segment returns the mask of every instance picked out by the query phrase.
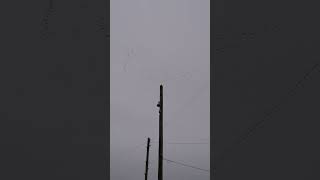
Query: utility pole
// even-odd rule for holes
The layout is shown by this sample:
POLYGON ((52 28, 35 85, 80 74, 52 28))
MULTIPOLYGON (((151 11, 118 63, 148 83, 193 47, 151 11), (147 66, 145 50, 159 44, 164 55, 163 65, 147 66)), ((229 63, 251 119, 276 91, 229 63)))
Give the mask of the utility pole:
POLYGON ((149 179, 148 178, 148 168, 149 154, 150 140, 150 138, 148 138, 147 143, 147 148, 146 163, 145 176, 145 180, 149 179))
POLYGON ((163 180, 163 85, 160 85, 160 100, 157 105, 157 108, 158 106, 160 110, 159 111, 159 148, 158 165, 158 180, 163 180))

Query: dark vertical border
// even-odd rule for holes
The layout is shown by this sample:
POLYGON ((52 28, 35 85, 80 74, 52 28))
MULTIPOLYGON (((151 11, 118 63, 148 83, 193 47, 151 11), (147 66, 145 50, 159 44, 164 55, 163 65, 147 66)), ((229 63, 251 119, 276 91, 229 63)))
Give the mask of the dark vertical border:
POLYGON ((214 128, 213 111, 213 93, 214 95, 213 86, 214 82, 213 78, 214 66, 213 67, 214 63, 213 52, 212 54, 214 48, 213 45, 212 37, 213 31, 213 5, 214 1, 210 1, 210 179, 214 179, 214 175, 215 171, 214 167, 214 137, 213 132, 214 128))
POLYGON ((106 112, 106 151, 106 176, 109 180, 110 178, 110 0, 106 0, 106 23, 105 21, 106 27, 106 89, 106 98, 105 102, 106 112))

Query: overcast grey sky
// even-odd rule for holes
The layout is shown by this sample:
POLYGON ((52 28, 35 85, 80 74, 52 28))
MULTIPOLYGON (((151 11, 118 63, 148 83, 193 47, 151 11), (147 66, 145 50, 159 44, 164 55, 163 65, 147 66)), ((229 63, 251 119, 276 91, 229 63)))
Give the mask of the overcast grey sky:
MULTIPOLYGON (((210 99, 210 58, 210 0, 111 0, 111 37, 110 41, 111 45, 111 110, 111 152, 110 156, 111 180, 140 180, 144 178, 144 174, 147 136, 151 138, 150 158, 149 180, 157 180, 157 174, 158 109, 156 105, 159 99, 159 86, 162 82, 164 86, 164 156, 168 159, 184 163, 205 169, 210 169, 210 99), (204 142, 209 144, 169 144, 168 143, 178 143, 198 142, 204 142)), ((208 180, 210 175, 206 172, 164 161, 164 179, 203 180, 208 180)))

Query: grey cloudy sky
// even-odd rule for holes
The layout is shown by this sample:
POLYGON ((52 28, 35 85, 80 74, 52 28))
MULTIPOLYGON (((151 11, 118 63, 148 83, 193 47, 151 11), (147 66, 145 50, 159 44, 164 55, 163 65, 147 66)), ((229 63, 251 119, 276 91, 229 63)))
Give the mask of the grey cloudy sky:
MULTIPOLYGON (((157 155, 158 127, 158 109, 156 105, 159 99, 159 85, 163 82, 164 88, 164 156, 168 159, 184 163, 205 169, 210 169, 210 148, 209 143, 210 139, 210 65, 210 0, 111 0, 111 37, 110 41, 111 45, 111 110, 111 152, 110 156, 111 180, 141 180, 144 176, 146 145, 147 136, 151 138, 149 179, 157 179, 157 155), (169 143, 179 143, 202 142, 209 144, 172 144, 169 143)), ((198 170, 164 161, 164 179, 203 180, 208 180, 210 176, 208 172, 198 170)))

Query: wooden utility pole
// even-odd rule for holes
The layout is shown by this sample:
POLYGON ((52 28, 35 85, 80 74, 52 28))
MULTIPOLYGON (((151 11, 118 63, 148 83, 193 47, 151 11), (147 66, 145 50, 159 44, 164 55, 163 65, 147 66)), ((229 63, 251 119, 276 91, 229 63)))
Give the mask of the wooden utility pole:
POLYGON ((149 179, 148 178, 148 168, 149 154, 150 140, 150 138, 148 138, 147 143, 147 148, 146 163, 145 176, 145 180, 149 179))
POLYGON ((160 100, 157 105, 158 106, 160 110, 159 111, 159 148, 158 165, 158 180, 163 180, 163 85, 160 85, 160 100))

